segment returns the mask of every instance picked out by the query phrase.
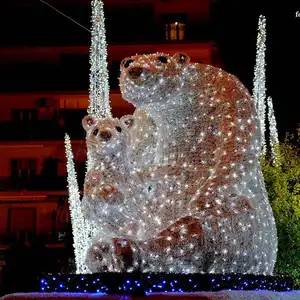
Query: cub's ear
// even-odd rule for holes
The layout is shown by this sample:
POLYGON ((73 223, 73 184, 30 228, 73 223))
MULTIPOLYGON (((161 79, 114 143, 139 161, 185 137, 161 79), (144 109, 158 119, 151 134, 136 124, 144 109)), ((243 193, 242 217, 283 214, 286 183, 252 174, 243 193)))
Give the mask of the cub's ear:
POLYGON ((122 116, 120 120, 123 125, 129 129, 134 125, 134 116, 132 115, 124 115, 126 116, 122 116))
POLYGON ((128 57, 124 59, 123 59, 120 64, 120 68, 123 69, 123 68, 125 69, 129 67, 133 62, 134 64, 134 59, 132 57, 128 57))
POLYGON ((176 61, 177 63, 182 65, 184 66, 188 64, 189 64, 190 60, 190 57, 184 53, 182 53, 178 52, 173 55, 173 57, 176 61))
POLYGON ((91 127, 97 123, 97 119, 96 118, 89 115, 87 116, 85 116, 82 121, 82 125, 85 130, 88 131, 91 127))

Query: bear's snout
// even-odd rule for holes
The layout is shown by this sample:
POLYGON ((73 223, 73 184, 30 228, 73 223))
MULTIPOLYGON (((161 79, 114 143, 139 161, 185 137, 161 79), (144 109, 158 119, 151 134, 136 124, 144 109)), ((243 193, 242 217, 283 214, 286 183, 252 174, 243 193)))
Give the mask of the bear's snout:
POLYGON ((107 130, 100 130, 99 132, 99 136, 102 141, 108 141, 112 138, 112 134, 111 131, 107 130))
POLYGON ((139 67, 134 67, 130 69, 128 73, 129 73, 129 76, 133 79, 138 79, 141 75, 143 72, 143 68, 139 67))

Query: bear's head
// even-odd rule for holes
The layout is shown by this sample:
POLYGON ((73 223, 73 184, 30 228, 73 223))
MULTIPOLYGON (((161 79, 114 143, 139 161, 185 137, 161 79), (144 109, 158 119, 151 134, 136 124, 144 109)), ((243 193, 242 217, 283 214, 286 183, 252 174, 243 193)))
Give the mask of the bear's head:
POLYGON ((97 156, 106 157, 113 155, 117 157, 124 158, 126 152, 130 141, 128 130, 124 124, 117 118, 98 119, 91 116, 87 116, 83 119, 82 124, 86 131, 86 135, 87 145, 89 151, 93 151, 97 156))
POLYGON ((181 75, 183 71, 190 61, 190 58, 185 54, 181 53, 177 53, 173 56, 161 53, 156 54, 139 55, 124 59, 121 63, 121 67, 120 86, 123 98, 137 107, 143 107, 146 105, 158 103, 166 101, 172 101, 177 94, 181 92, 180 89, 184 84, 181 75))

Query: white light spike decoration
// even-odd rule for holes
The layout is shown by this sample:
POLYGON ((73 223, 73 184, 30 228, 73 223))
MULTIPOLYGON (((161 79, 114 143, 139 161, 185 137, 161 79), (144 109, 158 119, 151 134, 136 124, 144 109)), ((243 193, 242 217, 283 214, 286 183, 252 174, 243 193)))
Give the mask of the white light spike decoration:
POLYGON ((257 112, 260 123, 261 137, 261 147, 262 155, 265 155, 266 151, 266 140, 265 136, 266 128, 266 87, 265 83, 266 79, 265 72, 265 53, 266 45, 265 47, 266 39, 266 19, 262 14, 259 18, 258 28, 258 32, 256 50, 256 59, 254 79, 253 97, 257 112))
POLYGON ((88 244, 87 237, 87 232, 85 229, 85 223, 81 208, 81 203, 79 190, 75 168, 74 160, 70 138, 67 133, 65 136, 65 148, 67 160, 67 176, 69 196, 69 201, 71 220, 72 228, 74 243, 74 248, 76 269, 76 273, 79 274, 89 273, 89 272, 85 265, 85 257, 86 249, 88 244))
POLYGON ((103 8, 103 0, 92 0, 92 16, 91 23, 92 21, 91 36, 90 59, 90 93, 89 98, 90 104, 88 110, 88 114, 101 118, 106 117, 111 117, 111 109, 109 99, 109 83, 108 79, 107 56, 106 29, 105 31, 105 20, 103 8))
MULTIPOLYGON (((92 0, 91 5, 92 10, 91 27, 91 36, 90 59, 90 89, 89 100, 90 104, 88 110, 88 114, 97 118, 112 117, 109 96, 109 83, 107 63, 107 53, 106 32, 105 27, 104 6, 102 0, 92 0)), ((87 220, 86 223, 87 236, 90 238, 96 230, 95 225, 87 220)), ((87 172, 93 167, 93 161, 88 148, 87 151, 87 172)))
POLYGON ((279 165, 280 163, 280 159, 279 154, 280 156, 278 145, 279 147, 279 141, 277 128, 277 124, 274 111, 273 102, 271 97, 268 97, 267 100, 268 112, 268 116, 270 139, 270 144, 271 150, 272 160, 274 164, 279 165))

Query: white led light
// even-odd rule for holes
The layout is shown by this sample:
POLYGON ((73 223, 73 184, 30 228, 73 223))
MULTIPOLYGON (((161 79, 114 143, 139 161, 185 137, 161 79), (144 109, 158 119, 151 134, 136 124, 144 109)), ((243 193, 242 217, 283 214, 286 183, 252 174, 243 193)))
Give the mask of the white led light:
POLYGON ((268 96, 267 100, 268 112, 268 120, 270 128, 270 143, 272 158, 273 163, 276 165, 280 165, 279 140, 278 137, 277 125, 275 116, 274 111, 272 98, 268 96))
POLYGON ((66 133, 65 138, 65 148, 67 160, 67 176, 69 195, 69 203, 71 219, 72 229, 74 243, 74 247, 76 270, 77 274, 89 273, 89 272, 85 264, 85 259, 88 242, 86 226, 83 215, 81 209, 81 203, 79 189, 76 174, 71 143, 69 136, 66 133))
POLYGON ((266 126, 265 122, 266 116, 266 88, 265 83, 266 79, 265 72, 265 52, 266 48, 265 44, 266 40, 266 21, 265 17, 261 15, 259 18, 258 27, 258 32, 256 49, 256 60, 254 78, 253 97, 255 104, 260 125, 261 134, 260 139, 261 137, 261 147, 262 155, 265 155, 266 151, 266 143, 265 138, 266 126))
POLYGON ((91 37, 90 60, 90 96, 89 94, 90 101, 90 105, 88 111, 89 114, 98 117, 111 117, 111 109, 109 99, 109 83, 108 79, 107 58, 106 29, 105 31, 105 20, 103 8, 103 0, 92 0, 92 20, 91 37))

